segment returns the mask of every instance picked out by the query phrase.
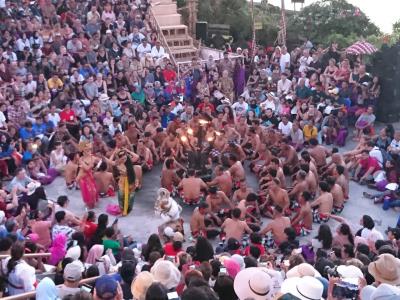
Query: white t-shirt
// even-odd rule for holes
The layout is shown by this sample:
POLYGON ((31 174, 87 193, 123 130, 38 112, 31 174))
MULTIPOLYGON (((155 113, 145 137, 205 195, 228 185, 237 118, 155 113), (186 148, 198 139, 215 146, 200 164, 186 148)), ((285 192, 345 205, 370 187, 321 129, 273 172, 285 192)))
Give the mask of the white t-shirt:
POLYGON ((266 109, 270 108, 274 112, 276 108, 275 102, 273 101, 271 101, 267 99, 268 100, 266 100, 260 104, 260 106, 261 108, 266 110, 266 109))
POLYGON ((374 147, 369 153, 370 156, 376 158, 380 166, 382 167, 383 161, 383 157, 382 153, 378 147, 374 147))
POLYGON ((292 127, 292 122, 289 121, 286 125, 282 122, 279 123, 278 128, 282 133, 283 134, 287 136, 290 135, 292 127))
POLYGON ((165 51, 163 47, 161 45, 160 49, 156 49, 158 48, 155 46, 154 46, 151 51, 151 54, 153 58, 161 58, 165 55, 165 51))
POLYGON ((235 112, 236 116, 244 116, 246 113, 248 109, 248 104, 245 102, 242 103, 236 102, 231 106, 235 112))
POLYGON ((364 229, 361 232, 361 237, 367 239, 368 241, 372 241, 375 242, 378 240, 384 240, 383 234, 379 232, 379 231, 374 228, 371 230, 366 228, 362 228, 364 229))
POLYGON ((145 47, 143 44, 139 44, 137 48, 136 49, 137 52, 139 57, 141 58, 145 56, 145 54, 150 53, 151 53, 151 45, 149 44, 148 43, 145 47))
POLYGON ((6 123, 6 119, 4 114, 1 110, 0 112, 0 128, 1 128, 5 127, 6 123))
POLYGON ((303 72, 307 71, 307 69, 310 64, 313 60, 311 56, 308 57, 302 56, 299 61, 300 65, 299 70, 299 72, 303 72))
MULTIPOLYGON (((34 284, 36 281, 35 269, 31 266, 27 264, 24 260, 20 260, 13 270, 8 276, 8 280, 12 285, 8 284, 8 289, 11 296, 23 293, 32 291, 35 289, 34 284)), ((8 266, 7 265, 9 258, 7 258, 2 266, 3 268, 3 273, 7 275, 7 269, 4 269, 4 266, 8 266)))
POLYGON ((292 85, 292 83, 291 81, 287 79, 284 81, 283 82, 281 78, 278 82, 277 89, 278 96, 280 96, 285 93, 287 94, 290 90, 292 85))
POLYGON ((286 64, 289 63, 290 65, 290 54, 288 53, 284 54, 282 54, 280 58, 280 64, 281 72, 284 72, 286 68, 286 64))
POLYGON ((391 142, 390 147, 392 148, 390 152, 398 153, 398 152, 400 149, 400 141, 396 141, 396 139, 393 139, 391 142))
POLYGON ((60 117, 58 113, 55 113, 54 115, 50 113, 48 115, 49 120, 53 122, 54 126, 58 126, 58 124, 60 121, 60 117))

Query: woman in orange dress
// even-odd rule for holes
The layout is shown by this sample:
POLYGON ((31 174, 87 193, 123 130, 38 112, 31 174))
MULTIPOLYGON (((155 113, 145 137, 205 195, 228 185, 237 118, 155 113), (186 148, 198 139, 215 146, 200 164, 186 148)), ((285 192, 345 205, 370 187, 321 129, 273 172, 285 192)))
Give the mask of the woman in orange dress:
POLYGON ((91 209, 95 206, 98 201, 99 197, 97 189, 95 180, 93 174, 93 169, 100 159, 96 157, 92 154, 92 145, 89 141, 84 141, 79 144, 79 149, 82 154, 79 163, 79 172, 76 180, 79 185, 84 203, 91 209))

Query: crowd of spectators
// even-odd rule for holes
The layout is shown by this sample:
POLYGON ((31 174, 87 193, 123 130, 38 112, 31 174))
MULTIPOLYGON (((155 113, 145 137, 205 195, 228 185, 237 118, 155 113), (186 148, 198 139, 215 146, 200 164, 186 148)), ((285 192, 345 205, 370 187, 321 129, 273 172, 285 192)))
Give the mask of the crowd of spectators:
POLYGON ((379 194, 363 194, 387 210, 400 206, 398 187, 400 136, 390 125, 376 133, 374 111, 380 100, 381 87, 378 78, 369 74, 360 58, 347 57, 334 42, 326 48, 308 43, 289 52, 285 46, 267 47, 257 46, 254 51, 226 46, 223 58, 194 58, 178 71, 150 21, 150 0, 37 0, 0 1, 0 169, 2 184, 0 195, 0 291, 4 297, 36 291, 36 299, 88 299, 185 300, 342 299, 385 300, 400 299, 399 224, 382 233, 368 214, 362 215, 359 223, 339 216, 347 201, 367 201, 350 197, 349 179, 379 190, 379 194), (117 220, 104 213, 97 216, 94 209, 98 201, 110 201, 117 194, 119 202, 116 214, 129 214, 134 202, 135 193, 146 179, 142 172, 157 172, 156 164, 163 164, 160 185, 189 204, 197 203, 190 221, 190 233, 169 226, 144 241, 134 241, 135 232, 123 236, 117 220), (56 202, 47 200, 46 189, 59 177, 64 178, 66 189, 81 189, 83 202, 89 208, 82 217, 70 212, 68 196, 60 196, 56 202), (192 167, 190 158, 194 153, 213 174, 205 183, 192 167), (259 181, 259 191, 254 191, 246 185, 246 168, 255 173, 259 181), (352 151, 341 151, 350 137, 358 143, 352 151), (273 218, 264 228, 261 217, 273 218), (217 248, 208 238, 220 237, 217 248), (309 234, 317 228, 315 237, 309 234))

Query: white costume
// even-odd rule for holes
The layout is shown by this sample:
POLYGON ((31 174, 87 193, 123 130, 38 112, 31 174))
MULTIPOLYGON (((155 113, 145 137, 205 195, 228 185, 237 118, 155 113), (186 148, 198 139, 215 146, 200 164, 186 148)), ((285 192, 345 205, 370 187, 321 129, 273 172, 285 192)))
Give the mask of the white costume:
POLYGON ((156 215, 159 215, 165 222, 174 221, 178 220, 180 218, 180 214, 182 210, 182 207, 170 196, 170 192, 167 189, 161 188, 158 191, 158 197, 155 203, 155 211, 156 215))

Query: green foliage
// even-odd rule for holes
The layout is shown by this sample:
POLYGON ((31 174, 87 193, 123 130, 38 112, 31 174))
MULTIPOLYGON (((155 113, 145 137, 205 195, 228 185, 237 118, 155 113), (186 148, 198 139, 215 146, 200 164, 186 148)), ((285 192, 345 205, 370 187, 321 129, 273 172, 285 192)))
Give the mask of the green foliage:
POLYGON ((346 36, 345 36, 342 34, 338 33, 334 33, 327 36, 326 37, 324 40, 324 44, 327 45, 331 44, 333 42, 337 42, 340 47, 342 48, 346 48, 354 43, 359 40, 359 38, 356 34, 352 33, 350 35, 346 36))
POLYGON ((395 23, 394 23, 392 28, 393 30, 393 34, 397 34, 400 35, 400 20, 398 21, 395 23))
MULTIPOLYGON (((315 44, 322 44, 327 45, 334 40, 338 42, 341 48, 347 47, 352 43, 361 38, 366 38, 371 36, 380 37, 380 30, 371 22, 365 14, 356 10, 356 7, 350 4, 345 0, 321 0, 305 7, 301 12, 286 11, 287 27, 287 42, 288 46, 300 44, 309 39, 315 44)), ((247 41, 251 40, 252 36, 252 23, 250 11, 250 4, 244 0, 199 0, 198 13, 198 21, 206 21, 213 24, 229 24, 231 27, 231 35, 233 36, 235 45, 242 45, 247 41)), ((280 8, 269 4, 265 0, 262 3, 254 6, 254 15, 256 21, 261 21, 263 25, 262 29, 257 31, 257 42, 264 45, 270 45, 274 44, 279 30, 281 15, 280 8)), ((397 27, 400 35, 400 20, 397 27)), ((185 0, 178 0, 181 2, 185 0)))
POLYGON ((213 24, 226 24, 231 26, 231 34, 236 42, 239 43, 251 38, 251 19, 246 0, 200 0, 198 7, 198 20, 207 22, 213 24))
POLYGON ((288 28, 295 27, 299 33, 300 31, 315 43, 321 43, 326 44, 336 35, 347 45, 358 38, 365 37, 372 35, 378 35, 380 31, 369 19, 363 12, 357 11, 356 7, 343 0, 321 0, 303 8, 301 12, 289 19, 288 24, 288 28))

